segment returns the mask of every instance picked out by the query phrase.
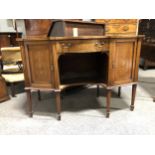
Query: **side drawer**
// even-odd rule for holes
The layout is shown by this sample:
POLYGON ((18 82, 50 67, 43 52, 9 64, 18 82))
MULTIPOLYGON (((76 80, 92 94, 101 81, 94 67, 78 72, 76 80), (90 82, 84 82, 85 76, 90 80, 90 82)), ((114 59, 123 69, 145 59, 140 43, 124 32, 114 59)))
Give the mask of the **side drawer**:
POLYGON ((98 52, 103 51, 103 52, 108 50, 109 48, 108 40, 104 39, 106 40, 101 39, 99 40, 79 40, 65 41, 59 42, 59 53, 79 53, 94 52, 98 52))
POLYGON ((113 24, 136 24, 137 23, 137 19, 97 19, 95 21, 98 23, 113 24))
POLYGON ((109 34, 132 34, 130 33, 135 34, 136 34, 137 26, 136 24, 113 24, 109 25, 106 25, 106 33, 109 34))

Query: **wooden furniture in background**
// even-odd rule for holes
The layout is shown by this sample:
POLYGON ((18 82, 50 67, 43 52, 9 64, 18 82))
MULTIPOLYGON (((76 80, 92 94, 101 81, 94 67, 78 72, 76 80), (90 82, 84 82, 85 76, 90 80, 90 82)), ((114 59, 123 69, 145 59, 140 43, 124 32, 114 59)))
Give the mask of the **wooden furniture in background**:
POLYGON ((139 22, 139 29, 138 33, 144 35, 145 35, 144 41, 142 42, 141 55, 141 61, 140 65, 146 70, 149 67, 155 67, 155 19, 150 19, 152 20, 146 19, 141 19, 139 22))
POLYGON ((24 80, 24 78, 22 66, 21 51, 20 47, 3 47, 2 49, 1 47, 2 61, 3 63, 2 76, 5 80, 11 87, 11 92, 13 97, 15 97, 15 84, 20 83, 18 82, 23 82, 24 80))
POLYGON ((138 23, 137 19, 95 19, 96 24, 97 23, 101 23, 105 24, 105 31, 106 35, 136 35, 137 33, 137 28, 138 24, 137 21, 138 23))
POLYGON ((39 37, 26 37, 22 39, 17 39, 20 43, 22 50, 22 57, 23 59, 26 90, 28 99, 28 103, 29 113, 31 117, 33 115, 31 95, 31 90, 51 91, 55 93, 56 97, 56 104, 58 116, 58 120, 60 120, 61 104, 61 100, 60 95, 62 90, 69 86, 79 85, 84 84, 94 84, 99 85, 106 88, 107 92, 107 96, 106 117, 109 117, 110 113, 110 104, 111 92, 112 88, 130 84, 132 85, 132 96, 130 110, 134 110, 134 103, 138 78, 138 72, 139 60, 142 37, 140 36, 82 36, 80 37, 39 37))
MULTIPOLYGON (((18 46, 18 42, 16 40, 17 36, 16 38, 17 34, 16 32, 0 32, 0 48, 5 47, 7 47, 18 46)), ((19 32, 18 34, 18 38, 21 38, 22 34, 22 33, 19 32)), ((3 67, 2 64, 1 60, 0 62, 0 66, 3 67)), ((1 57, 1 53, 0 51, 0 55, 1 57)))
MULTIPOLYGON (((17 33, 15 32, 0 32, 0 49, 4 47, 9 47, 18 46, 18 42, 16 40, 17 33)), ((6 85, 5 79, 1 76, 1 72, 0 74, 0 102, 5 100, 9 99, 8 91, 6 85)), ((0 66, 2 72, 3 65, 2 62, 2 59, 0 59, 0 66)), ((22 33, 19 32, 18 35, 19 39, 22 35, 22 33)), ((2 58, 1 49, 0 51, 0 58, 2 58)))
POLYGON ((100 36, 105 35, 105 26, 104 24, 100 24, 99 22, 99 24, 92 22, 87 22, 75 20, 53 20, 53 22, 48 34, 48 36, 74 36, 74 28, 77 28, 77 36, 100 36))
MULTIPOLYGON (((16 34, 17 36, 16 32, 0 32, 0 48, 3 47, 18 46, 18 42, 16 40, 16 34)), ((18 34, 19 39, 22 35, 22 33, 18 33, 18 34)))

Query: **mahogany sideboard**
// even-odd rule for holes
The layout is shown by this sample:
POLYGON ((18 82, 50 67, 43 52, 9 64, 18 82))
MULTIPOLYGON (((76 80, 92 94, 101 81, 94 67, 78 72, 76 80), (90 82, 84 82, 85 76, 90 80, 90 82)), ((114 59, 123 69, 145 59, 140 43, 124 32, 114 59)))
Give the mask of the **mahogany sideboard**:
POLYGON ((114 87, 118 87, 123 85, 130 84, 132 85, 132 96, 130 110, 134 110, 134 103, 135 97, 138 78, 138 71, 141 43, 143 36, 82 36, 80 37, 26 37, 18 40, 22 49, 22 57, 24 66, 25 84, 25 89, 27 93, 28 103, 27 101, 29 115, 32 117, 33 113, 31 95, 31 90, 48 91, 53 91, 56 96, 56 105, 58 117, 57 117, 59 121, 61 118, 60 114, 61 112, 61 92, 65 87, 74 85, 89 84, 94 84, 99 85, 105 87, 107 91, 106 108, 106 117, 109 117, 110 113, 110 105, 111 91, 114 87))

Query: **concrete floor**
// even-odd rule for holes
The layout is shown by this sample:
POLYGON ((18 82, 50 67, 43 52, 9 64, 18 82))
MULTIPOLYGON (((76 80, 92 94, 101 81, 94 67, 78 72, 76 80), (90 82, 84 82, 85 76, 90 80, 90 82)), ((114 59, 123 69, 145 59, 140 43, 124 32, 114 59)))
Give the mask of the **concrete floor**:
POLYGON ((132 113, 129 109, 131 98, 131 86, 122 87, 122 93, 121 98, 117 97, 117 89, 114 89, 113 91, 111 103, 111 114, 109 119, 105 118, 105 90, 103 89, 100 90, 100 97, 96 97, 96 86, 88 86, 88 88, 81 87, 74 89, 70 89, 65 92, 64 97, 62 101, 62 112, 61 114, 62 118, 61 122, 56 120, 56 115, 55 102, 54 95, 50 93, 42 93, 42 100, 38 102, 37 95, 34 91, 33 93, 34 113, 34 118, 29 118, 26 112, 26 95, 23 90, 23 85, 18 85, 18 95, 10 100, 0 104, 0 134, 4 134, 8 135, 13 134, 19 135, 20 134, 62 134, 108 134, 113 134, 117 135, 124 134, 130 135, 137 134, 155 134, 155 103, 152 99, 152 96, 155 96, 155 69, 149 69, 146 71, 139 69, 139 84, 138 86, 135 104, 135 109, 132 113))

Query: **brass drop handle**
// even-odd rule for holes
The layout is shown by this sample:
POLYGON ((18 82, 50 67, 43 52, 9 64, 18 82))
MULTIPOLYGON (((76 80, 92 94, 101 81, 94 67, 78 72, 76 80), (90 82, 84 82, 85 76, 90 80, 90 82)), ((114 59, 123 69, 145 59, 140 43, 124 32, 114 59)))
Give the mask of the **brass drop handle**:
POLYGON ((68 48, 72 46, 72 44, 70 43, 63 43, 60 45, 64 48, 68 48))
POLYGON ((102 42, 101 41, 101 45, 104 45, 106 43, 102 42))
POLYGON ((98 46, 100 44, 97 42, 96 41, 95 46, 98 46))
POLYGON ((105 42, 96 42, 95 45, 96 47, 101 48, 103 47, 104 43, 105 42))

